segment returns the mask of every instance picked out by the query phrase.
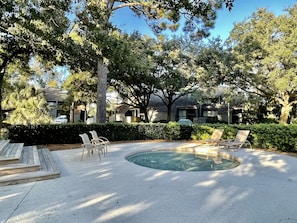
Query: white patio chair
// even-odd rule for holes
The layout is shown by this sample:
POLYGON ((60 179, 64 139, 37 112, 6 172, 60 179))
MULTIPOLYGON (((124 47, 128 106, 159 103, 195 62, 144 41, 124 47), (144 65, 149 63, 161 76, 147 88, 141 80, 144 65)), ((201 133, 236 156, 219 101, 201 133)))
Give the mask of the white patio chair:
POLYGON ((82 146, 83 150, 82 151, 82 155, 81 160, 82 162, 83 158, 85 150, 86 150, 87 154, 86 156, 90 156, 90 154, 93 154, 94 150, 97 150, 100 162, 101 160, 101 152, 104 152, 104 145, 102 144, 97 143, 92 143, 89 138, 89 136, 85 133, 81 134, 78 135, 81 137, 83 143, 82 146))
POLYGON ((97 132, 95 130, 91 130, 93 131, 90 131, 91 136, 92 134, 92 139, 91 141, 95 143, 97 142, 98 143, 104 144, 105 148, 105 153, 107 153, 108 146, 110 143, 110 142, 106 137, 102 136, 98 136, 97 132))

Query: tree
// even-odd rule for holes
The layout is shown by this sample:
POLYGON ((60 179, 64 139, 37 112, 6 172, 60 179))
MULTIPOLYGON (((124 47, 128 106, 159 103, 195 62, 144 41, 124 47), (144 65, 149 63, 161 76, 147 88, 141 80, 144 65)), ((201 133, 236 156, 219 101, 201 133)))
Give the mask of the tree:
POLYGON ((228 64, 231 59, 230 55, 226 49, 226 47, 220 38, 213 38, 215 39, 210 39, 206 42, 200 42, 200 44, 191 44, 189 50, 195 57, 195 64, 197 67, 197 78, 199 81, 199 86, 206 89, 215 88, 223 82, 225 74, 228 72, 228 67, 225 65, 228 64))
POLYGON ((296 73, 297 65, 297 56, 296 54, 297 44, 296 40, 297 36, 297 26, 296 22, 297 16, 297 3, 294 7, 286 9, 287 13, 279 16, 276 16, 265 9, 260 9, 249 18, 240 23, 236 24, 231 33, 228 41, 231 45, 231 52, 233 57, 233 61, 230 65, 231 71, 225 81, 241 88, 250 93, 257 94, 274 102, 281 107, 279 122, 283 124, 288 122, 288 119, 294 105, 297 105, 297 77, 296 73))
POLYGON ((137 33, 135 33, 129 36, 124 35, 122 41, 126 42, 121 44, 121 49, 117 50, 109 66, 110 70, 111 83, 119 93, 124 103, 135 108, 138 108, 145 113, 145 122, 149 122, 148 112, 147 110, 151 96, 155 91, 155 87, 157 80, 154 74, 154 63, 153 59, 155 40, 150 38, 144 37, 137 33))
POLYGON ((79 20, 77 24, 83 24, 84 28, 81 33, 88 34, 88 38, 85 38, 86 41, 91 39, 93 51, 95 48, 97 61, 96 65, 98 78, 97 97, 97 122, 106 122, 106 97, 107 75, 107 59, 111 59, 105 53, 112 49, 112 44, 108 40, 108 38, 102 41, 102 37, 108 37, 111 30, 110 22, 109 21, 113 13, 119 9, 126 7, 128 7, 138 16, 144 18, 156 34, 161 33, 164 29, 169 29, 173 31, 177 30, 179 21, 185 21, 184 28, 185 32, 190 33, 191 37, 195 39, 200 39, 209 34, 209 29, 213 27, 217 9, 222 7, 222 4, 225 3, 227 8, 231 9, 233 5, 233 0, 203 1, 195 1, 185 0, 181 1, 169 0, 131 1, 126 0, 122 1, 106 0, 100 2, 93 0, 86 0, 83 2, 81 1, 82 8, 81 12, 77 14, 79 20), (107 45, 103 46, 105 42, 107 45))
POLYGON ((7 118, 6 122, 10 124, 26 125, 39 124, 50 124, 52 121, 47 105, 47 102, 42 91, 40 91, 33 87, 23 82, 18 82, 20 83, 14 85, 12 88, 13 91, 4 98, 3 103, 3 107, 8 110, 12 111, 7 118))
POLYGON ((194 66, 194 60, 193 56, 184 50, 185 46, 183 44, 182 39, 176 38, 172 40, 162 41, 158 50, 155 55, 155 59, 157 66, 155 73, 156 78, 158 78, 158 85, 155 87, 159 90, 156 94, 162 101, 166 105, 167 109, 167 121, 171 121, 171 108, 174 103, 180 98, 195 91, 197 87, 196 73, 196 69, 194 66))
POLYGON ((68 68, 65 66, 56 66, 51 69, 48 69, 53 66, 51 64, 48 68, 44 67, 48 64, 40 62, 39 62, 37 58, 31 58, 31 59, 29 63, 29 67, 31 71, 31 77, 32 75, 30 82, 31 82, 36 86, 43 88, 49 87, 56 88, 61 88, 62 83, 63 85, 64 79, 65 77, 68 72, 68 68))
POLYGON ((65 101, 69 102, 67 103, 71 108, 70 117, 70 121, 73 121, 73 113, 74 105, 78 105, 82 104, 86 107, 87 105, 92 103, 96 101, 96 97, 97 81, 98 83, 97 77, 94 77, 91 73, 87 72, 82 72, 82 71, 70 75, 66 80, 63 85, 64 89, 68 90, 69 94, 68 99, 65 101))
MULTIPOLYGON (((3 5, 3 1, 1 1, 0 14, 1 17, 0 22, 0 100, 2 103, 2 89, 4 77, 7 73, 8 66, 14 63, 21 64, 24 69, 29 66, 29 61, 32 56, 37 55, 44 61, 63 61, 61 46, 63 45, 63 35, 67 29, 69 24, 66 14, 70 5, 71 0, 42 1, 22 0, 23 1, 7 0, 3 5)), ((0 103, 0 129, 2 124, 2 108, 0 103)))

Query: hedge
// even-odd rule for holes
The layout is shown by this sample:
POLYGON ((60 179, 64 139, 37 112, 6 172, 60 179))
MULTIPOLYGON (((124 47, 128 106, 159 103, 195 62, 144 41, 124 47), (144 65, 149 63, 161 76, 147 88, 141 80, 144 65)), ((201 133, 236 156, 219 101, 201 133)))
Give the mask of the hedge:
POLYGON ((191 126, 185 125, 180 125, 175 122, 170 122, 166 124, 162 123, 152 124, 135 124, 113 123, 88 125, 82 124, 40 125, 24 126, 20 125, 8 127, 8 138, 12 142, 22 142, 26 145, 66 144, 81 143, 81 140, 78 134, 87 133, 92 130, 96 130, 98 134, 106 137, 111 141, 151 140, 163 139, 164 140, 196 140, 208 138, 215 128, 223 128, 224 130, 223 139, 233 139, 239 129, 247 129, 251 131, 248 140, 252 143, 253 147, 262 148, 273 148, 288 152, 297 152, 297 125, 295 124, 288 125, 268 124, 244 125, 205 124, 195 124, 191 126))

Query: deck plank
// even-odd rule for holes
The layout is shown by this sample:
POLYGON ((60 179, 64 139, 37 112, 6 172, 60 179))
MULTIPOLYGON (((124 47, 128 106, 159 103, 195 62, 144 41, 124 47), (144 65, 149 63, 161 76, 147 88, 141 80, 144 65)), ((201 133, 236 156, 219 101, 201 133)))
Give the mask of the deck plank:
POLYGON ((14 185, 15 184, 25 183, 43 180, 54 179, 59 177, 60 175, 60 174, 55 172, 41 171, 34 171, 36 172, 31 172, 16 174, 8 175, 1 177, 0 178, 0 186, 14 185))
POLYGON ((43 160, 43 164, 41 166, 41 170, 53 172, 60 172, 59 168, 58 168, 56 163, 54 159, 52 157, 49 150, 45 148, 46 149, 39 149, 38 151, 39 157, 42 157, 41 160, 43 160))
POLYGON ((12 174, 30 172, 35 171, 39 171, 40 169, 40 163, 38 157, 37 149, 36 146, 26 146, 22 148, 21 156, 18 163, 11 163, 4 165, 0 165, 0 176, 8 175, 12 174))
MULTIPOLYGON (((43 180, 52 179, 60 177, 60 171, 55 161, 51 155, 49 150, 45 148, 46 149, 39 149, 35 146, 26 146, 22 147, 21 156, 19 162, 20 163, 16 163, 4 165, 0 165, 0 186, 10 185, 23 183, 36 181, 43 180)), ((15 150, 15 154, 18 153, 18 150, 15 150)))
POLYGON ((19 163, 23 152, 23 143, 9 143, 1 150, 0 159, 0 165, 5 165, 10 164, 19 163))
POLYGON ((0 140, 0 155, 2 150, 3 149, 7 146, 10 141, 8 140, 0 140))

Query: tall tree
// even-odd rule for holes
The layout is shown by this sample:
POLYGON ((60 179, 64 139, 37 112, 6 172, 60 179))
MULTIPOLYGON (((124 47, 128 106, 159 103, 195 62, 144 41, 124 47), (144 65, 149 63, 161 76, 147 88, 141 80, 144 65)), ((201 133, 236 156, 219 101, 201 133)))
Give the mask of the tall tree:
MULTIPOLYGON (((79 20, 79 24, 84 24, 90 31, 87 39, 93 39, 94 41, 92 45, 97 51, 97 63, 95 67, 97 67, 98 82, 97 95, 97 122, 106 122, 106 98, 107 72, 108 72, 106 59, 110 59, 105 53, 106 51, 102 50, 102 43, 104 43, 101 37, 108 37, 110 30, 110 19, 114 12, 122 8, 127 7, 131 9, 137 16, 144 18, 156 34, 158 34, 166 29, 175 30, 179 27, 178 23, 185 20, 184 31, 190 34, 193 39, 200 39, 209 34, 209 29, 213 27, 217 9, 222 7, 222 4, 225 3, 227 8, 231 9, 233 5, 233 0, 200 1, 182 0, 184 1, 166 0, 152 0, 148 1, 144 0, 138 1, 122 0, 124 1, 104 0, 99 2, 95 0, 86 0, 79 3, 84 7, 78 15, 79 20), (99 38, 101 41, 97 42, 99 38)), ((110 50, 112 47, 108 40, 104 42, 110 45, 103 48, 110 50)), ((86 30, 82 32, 88 33, 86 30)))
POLYGON ((297 5, 287 9, 285 14, 277 16, 265 9, 260 9, 249 18, 240 23, 236 24, 229 37, 229 41, 232 45, 233 62, 231 65, 231 70, 230 74, 227 78, 228 82, 242 88, 247 92, 257 94, 270 100, 281 106, 281 111, 279 119, 279 123, 287 123, 290 114, 292 110, 293 106, 297 104, 297 77, 296 73, 297 65, 297 58, 296 54, 297 44, 297 26, 296 22, 297 18, 297 5))
MULTIPOLYGON (((97 81, 98 83, 97 77, 88 72, 84 72, 80 71, 81 72, 74 73, 68 76, 68 77, 64 83, 63 86, 64 89, 68 90, 68 97, 66 101, 66 104, 71 108, 70 113, 70 122, 73 122, 74 120, 73 114, 73 110, 75 106, 83 104, 85 108, 90 104, 95 102, 97 97, 96 93, 97 87, 97 81)), ((85 120, 88 117, 84 117, 83 121, 87 121, 85 120)))
POLYGON ((122 43, 121 51, 119 48, 109 66, 110 70, 111 83, 119 93, 122 98, 124 103, 135 108, 139 108, 145 115, 145 122, 149 122, 148 112, 147 110, 151 96, 154 92, 157 81, 153 71, 155 68, 153 59, 155 40, 147 37, 143 37, 137 33, 135 33, 129 36, 125 35, 124 34, 123 39, 126 43, 122 43))
POLYGON ((167 121, 171 121, 171 110, 172 106, 176 101, 182 97, 195 91, 197 87, 196 74, 196 69, 194 65, 194 59, 193 55, 189 52, 185 50, 185 46, 181 38, 176 38, 172 40, 161 41, 160 46, 155 55, 156 64, 157 67, 155 73, 156 78, 158 78, 158 82, 156 96, 158 96, 167 107, 167 121))
POLYGON ((47 102, 42 92, 38 90, 31 86, 26 85, 23 89, 18 88, 17 90, 13 92, 3 101, 4 107, 9 109, 14 109, 8 117, 6 121, 10 124, 27 125, 46 124, 50 124, 52 121, 52 117, 51 117, 47 106, 47 102))
MULTIPOLYGON (((13 63, 17 63, 22 64, 23 67, 28 67, 30 58, 35 55, 39 55, 45 61, 53 60, 58 61, 62 61, 62 54, 63 52, 59 46, 61 46, 63 41, 63 35, 67 29, 69 24, 66 14, 70 5, 70 0, 41 1, 25 0, 19 1, 11 0, 7 0, 4 4, 1 0, 0 15, 0 68, 0 103, 2 100, 2 89, 4 77, 7 73, 8 66, 13 63)), ((0 105, 0 129, 2 124, 2 113, 1 102, 0 105)))
POLYGON ((195 64, 197 67, 197 78, 199 81, 199 86, 207 89, 211 88, 215 88, 224 81, 224 76, 228 71, 228 67, 225 65, 228 64, 231 59, 229 52, 225 49, 227 48, 220 38, 213 38, 215 39, 210 39, 206 42, 204 41, 197 44, 191 44, 189 50, 195 57, 195 64))
POLYGON ((35 85, 42 88, 50 87, 55 88, 61 88, 62 83, 63 84, 64 80, 68 73, 68 68, 65 66, 59 66, 53 67, 54 65, 54 64, 48 66, 48 63, 44 63, 40 62, 36 58, 32 58, 29 63, 29 66, 32 74, 30 75, 32 76, 30 81, 35 85), (48 69, 52 67, 54 69, 48 69))

